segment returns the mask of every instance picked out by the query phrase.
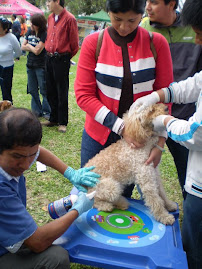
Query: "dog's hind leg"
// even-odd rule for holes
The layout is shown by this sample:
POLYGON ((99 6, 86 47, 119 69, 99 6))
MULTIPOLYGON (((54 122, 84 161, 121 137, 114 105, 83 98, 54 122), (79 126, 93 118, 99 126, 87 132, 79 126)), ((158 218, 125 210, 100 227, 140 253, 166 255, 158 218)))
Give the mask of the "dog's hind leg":
POLYGON ((111 178, 103 178, 96 186, 96 190, 94 206, 96 208, 100 211, 105 211, 110 212, 114 209, 116 201, 120 198, 122 191, 122 189, 120 183, 116 181, 111 178))
POLYGON ((139 168, 136 175, 136 182, 139 186, 142 192, 146 207, 147 206, 148 206, 156 220, 159 221, 164 224, 169 225, 173 224, 175 220, 175 218, 170 214, 168 212, 165 208, 164 200, 160 197, 157 184, 156 177, 155 179, 156 173, 155 174, 154 169, 151 165, 145 166, 147 165, 144 165, 140 167, 139 168))
POLYGON ((157 182, 159 189, 159 193, 160 197, 164 200, 165 206, 166 209, 170 212, 176 211, 177 209, 177 204, 174 202, 168 199, 168 198, 165 192, 162 182, 160 175, 160 174, 157 168, 155 169, 156 171, 156 176, 157 182))

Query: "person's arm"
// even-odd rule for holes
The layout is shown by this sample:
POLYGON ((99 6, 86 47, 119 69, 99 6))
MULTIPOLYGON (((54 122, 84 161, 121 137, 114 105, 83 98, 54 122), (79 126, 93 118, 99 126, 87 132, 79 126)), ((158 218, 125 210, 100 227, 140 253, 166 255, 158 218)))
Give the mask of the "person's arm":
POLYGON ((11 38, 11 43, 13 48, 14 54, 14 58, 17 58, 22 54, 20 46, 18 41, 15 35, 11 34, 10 36, 11 38))
POLYGON ((80 193, 78 198, 77 200, 69 211, 68 213, 58 219, 55 220, 43 226, 37 228, 37 229, 29 238, 24 241, 25 245, 30 248, 33 252, 39 253, 43 251, 48 248, 51 244, 67 230, 76 218, 82 214, 82 213, 87 211, 91 208, 92 208, 94 201, 93 199, 89 199, 84 193, 80 193))
POLYGON ((24 244, 34 252, 39 253, 45 250, 46 249, 58 238, 68 229, 73 222, 78 216, 78 212, 76 210, 72 210, 63 216, 43 226, 38 227, 34 234, 24 241, 24 244))
POLYGON ((80 108, 96 121, 102 125, 106 126, 106 127, 111 129, 114 133, 120 134, 119 130, 123 122, 123 120, 116 115, 106 106, 98 99, 97 85, 96 78, 96 72, 95 70, 96 66, 96 62, 95 55, 98 37, 98 33, 93 35, 90 35, 85 38, 82 45, 77 69, 77 73, 75 81, 75 93, 77 102, 80 108))
POLYGON ((39 161, 44 164, 56 170, 63 175, 65 171, 68 167, 66 164, 50 151, 46 149, 41 146, 40 147, 40 155, 39 153, 38 161, 39 161))
POLYGON ((78 52, 79 48, 79 40, 78 29, 77 22, 75 18, 71 18, 73 19, 69 20, 69 25, 67 29, 68 32, 69 30, 69 34, 70 38, 69 39, 71 51, 71 58, 78 52))
POLYGON ((66 178, 77 188, 81 191, 85 192, 88 190, 82 186, 93 187, 94 187, 99 180, 97 179, 101 176, 93 172, 90 171, 96 168, 92 166, 90 167, 86 167, 75 170, 69 166, 69 167, 61 160, 51 152, 48 150, 40 146, 40 152, 38 157, 38 161, 56 170, 60 173, 66 178))
POLYGON ((169 102, 181 104, 181 103, 185 104, 189 103, 196 102, 199 94, 201 90, 202 80, 202 71, 198 73, 196 73, 193 77, 189 77, 188 79, 178 82, 175 82, 169 85, 169 87, 161 89, 146 96, 140 98, 134 102, 131 106, 129 110, 129 113, 133 113, 134 110, 137 109, 137 112, 140 112, 149 106, 155 104, 159 102, 167 103, 169 102))
POLYGON ((26 46, 28 42, 27 39, 24 39, 22 44, 21 47, 22 50, 26 51, 26 46))
POLYGON ((27 43, 22 46, 22 50, 29 51, 35 54, 35 55, 39 55, 42 51, 44 49, 45 45, 41 40, 35 47, 30 44, 27 43))

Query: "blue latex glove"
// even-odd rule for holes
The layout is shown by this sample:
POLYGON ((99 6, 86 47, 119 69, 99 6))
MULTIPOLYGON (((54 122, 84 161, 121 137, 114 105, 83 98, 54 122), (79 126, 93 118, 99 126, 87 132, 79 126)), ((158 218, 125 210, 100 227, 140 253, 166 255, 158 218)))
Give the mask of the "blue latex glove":
POLYGON ((78 198, 69 211, 73 210, 77 210, 79 215, 79 216, 83 213, 87 211, 92 208, 94 203, 94 199, 88 199, 90 198, 86 197, 86 194, 82 192, 79 192, 78 197, 78 198))
POLYGON ((65 177, 70 180, 70 181, 78 190, 83 192, 87 192, 87 189, 81 186, 82 185, 89 187, 94 187, 99 180, 97 179, 101 176, 93 172, 89 172, 96 167, 92 166, 91 167, 87 167, 76 170, 70 167, 68 167, 64 173, 64 177, 65 177))

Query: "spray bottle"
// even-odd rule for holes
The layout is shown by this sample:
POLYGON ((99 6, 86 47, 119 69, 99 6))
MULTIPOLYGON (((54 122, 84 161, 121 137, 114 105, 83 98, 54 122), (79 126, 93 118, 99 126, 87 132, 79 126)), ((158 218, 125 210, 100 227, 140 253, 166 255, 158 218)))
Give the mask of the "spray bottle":
MULTIPOLYGON (((48 211, 50 215, 51 218, 54 219, 58 218, 66 214, 75 202, 77 201, 78 197, 78 191, 76 194, 74 190, 73 193, 71 191, 69 196, 65 197, 62 198, 53 202, 49 203, 48 207, 48 211)), ((94 191, 90 193, 85 195, 90 199, 92 199, 95 195, 96 191, 94 191)))

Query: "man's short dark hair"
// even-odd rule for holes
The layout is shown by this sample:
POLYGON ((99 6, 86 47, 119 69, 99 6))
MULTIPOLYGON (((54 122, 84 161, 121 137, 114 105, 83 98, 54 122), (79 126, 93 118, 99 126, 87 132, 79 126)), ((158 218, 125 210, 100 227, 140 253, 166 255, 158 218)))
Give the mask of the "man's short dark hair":
POLYGON ((11 108, 0 113, 0 154, 5 150, 11 149, 15 146, 32 146, 40 144, 42 136, 42 129, 40 121, 38 119, 30 110, 22 108, 11 108))
POLYGON ((182 21, 184 25, 191 25, 189 26, 195 27, 200 30, 202 30, 202 0, 186 0, 186 1, 183 7, 182 12, 182 21))
MULTIPOLYGON (((64 9, 64 4, 65 4, 64 0, 60 0, 59 5, 60 3, 60 7, 61 5, 64 9)), ((53 2, 56 2, 58 0, 53 0, 53 2)))
POLYGON ((16 20, 17 17, 16 14, 12 14, 12 18, 13 16, 16 20))
POLYGON ((145 10, 145 8, 146 0, 107 0, 106 5, 107 12, 112 11, 110 12, 117 13, 121 12, 123 13, 127 12, 131 10, 136 13, 139 14, 143 14, 145 10))
POLYGON ((176 2, 175 7, 174 5, 174 9, 177 9, 179 1, 180 0, 164 0, 165 4, 166 5, 170 3, 172 1, 176 2))

